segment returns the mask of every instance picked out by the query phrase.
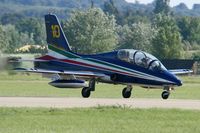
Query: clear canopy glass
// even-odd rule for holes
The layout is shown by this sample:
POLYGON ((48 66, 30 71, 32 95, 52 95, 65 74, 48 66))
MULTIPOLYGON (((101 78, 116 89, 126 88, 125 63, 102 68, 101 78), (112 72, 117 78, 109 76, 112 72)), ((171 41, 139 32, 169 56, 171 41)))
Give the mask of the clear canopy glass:
POLYGON ((119 50, 117 56, 120 60, 130 63, 135 64, 138 66, 149 69, 154 71, 159 70, 157 71, 162 70, 166 70, 166 69, 162 64, 157 58, 150 54, 146 53, 145 52, 132 49, 121 49, 123 50, 119 50))

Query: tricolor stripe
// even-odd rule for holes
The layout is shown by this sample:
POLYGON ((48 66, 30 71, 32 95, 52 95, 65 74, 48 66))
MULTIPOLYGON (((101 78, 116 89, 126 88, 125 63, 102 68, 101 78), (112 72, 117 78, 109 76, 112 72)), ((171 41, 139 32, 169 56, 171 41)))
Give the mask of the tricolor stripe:
POLYGON ((70 52, 64 51, 55 47, 51 45, 49 45, 49 56, 44 57, 41 59, 48 60, 55 60, 61 62, 70 64, 80 66, 91 68, 99 70, 104 71, 121 74, 134 77, 150 80, 155 81, 157 81, 169 83, 173 83, 173 82, 151 75, 137 71, 124 67, 118 65, 103 61, 95 59, 87 58, 81 58, 81 57, 70 52))

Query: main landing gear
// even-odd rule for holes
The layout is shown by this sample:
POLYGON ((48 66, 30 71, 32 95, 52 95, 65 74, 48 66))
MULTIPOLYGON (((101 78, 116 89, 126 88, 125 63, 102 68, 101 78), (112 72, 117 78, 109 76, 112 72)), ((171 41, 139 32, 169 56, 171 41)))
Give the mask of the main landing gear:
POLYGON ((170 95, 170 91, 173 89, 170 87, 166 86, 165 88, 164 86, 164 91, 162 92, 161 97, 164 99, 168 99, 170 95))
POLYGON ((130 98, 131 97, 132 87, 133 86, 128 85, 127 87, 122 90, 122 94, 123 98, 130 98))
POLYGON ((83 98, 89 98, 90 97, 91 91, 95 91, 95 79, 93 79, 89 81, 89 87, 85 87, 83 88, 81 93, 83 98))

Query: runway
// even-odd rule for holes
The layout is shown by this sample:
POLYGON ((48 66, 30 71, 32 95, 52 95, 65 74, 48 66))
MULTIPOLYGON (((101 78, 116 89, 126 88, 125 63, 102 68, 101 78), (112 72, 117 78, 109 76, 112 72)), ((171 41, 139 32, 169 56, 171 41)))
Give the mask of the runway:
POLYGON ((39 97, 0 97, 0 107, 37 107, 58 108, 82 108, 87 107, 108 106, 120 106, 134 108, 166 108, 187 109, 193 109, 200 110, 200 100, 184 100, 170 99, 166 100, 158 99, 117 99, 95 98, 90 98, 86 99, 82 98, 59 98, 39 97))

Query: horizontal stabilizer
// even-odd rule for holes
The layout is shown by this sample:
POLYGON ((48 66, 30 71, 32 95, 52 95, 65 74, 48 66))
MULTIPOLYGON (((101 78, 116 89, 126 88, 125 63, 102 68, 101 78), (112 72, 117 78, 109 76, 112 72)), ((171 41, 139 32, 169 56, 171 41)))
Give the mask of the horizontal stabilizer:
POLYGON ((9 62, 12 62, 10 63, 15 62, 48 62, 48 60, 34 59, 19 59, 17 60, 9 60, 9 62))
POLYGON ((187 69, 177 69, 173 70, 169 70, 170 72, 176 75, 180 75, 193 73, 193 70, 187 69))

